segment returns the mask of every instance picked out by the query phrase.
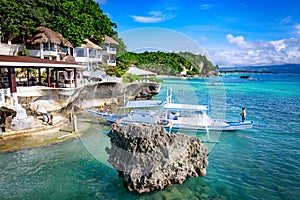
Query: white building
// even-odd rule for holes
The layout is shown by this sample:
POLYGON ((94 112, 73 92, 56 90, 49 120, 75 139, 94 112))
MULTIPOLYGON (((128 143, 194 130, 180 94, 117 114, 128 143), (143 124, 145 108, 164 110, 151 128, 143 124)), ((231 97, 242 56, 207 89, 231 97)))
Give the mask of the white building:
POLYGON ((61 34, 51 30, 51 29, 44 27, 38 27, 36 33, 27 44, 26 47, 27 48, 29 52, 31 57, 36 57, 44 59, 55 60, 59 61, 64 57, 67 55, 72 55, 73 53, 72 54, 73 47, 71 43, 64 38, 61 34))
POLYGON ((74 53, 75 61, 79 64, 87 66, 87 71, 90 71, 94 69, 97 69, 98 65, 103 63, 102 60, 102 55, 101 50, 102 48, 94 43, 87 39, 85 39, 80 47, 76 47, 74 53))
POLYGON ((109 36, 105 36, 104 40, 104 44, 102 48, 94 43, 87 39, 83 41, 82 45, 80 47, 76 47, 74 53, 75 61, 79 64, 87 66, 87 71, 91 71, 97 68, 99 64, 105 64, 111 66, 116 66, 116 56, 117 50, 116 46, 120 44, 109 36))
POLYGON ((105 42, 103 47, 102 50, 102 57, 103 63, 104 63, 111 66, 116 66, 116 56, 117 50, 116 46, 117 46, 120 44, 117 42, 112 38, 108 36, 105 36, 104 41, 105 42))

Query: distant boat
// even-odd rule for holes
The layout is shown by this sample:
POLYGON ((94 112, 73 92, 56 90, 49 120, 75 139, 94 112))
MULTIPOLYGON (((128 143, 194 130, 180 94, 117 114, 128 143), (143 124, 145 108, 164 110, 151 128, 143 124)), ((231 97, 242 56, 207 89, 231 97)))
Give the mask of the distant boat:
POLYGON ((248 75, 244 75, 240 76, 240 78, 248 79, 250 76, 248 75))
POLYGON ((252 77, 248 78, 248 80, 253 81, 257 81, 259 79, 255 78, 250 78, 252 77))

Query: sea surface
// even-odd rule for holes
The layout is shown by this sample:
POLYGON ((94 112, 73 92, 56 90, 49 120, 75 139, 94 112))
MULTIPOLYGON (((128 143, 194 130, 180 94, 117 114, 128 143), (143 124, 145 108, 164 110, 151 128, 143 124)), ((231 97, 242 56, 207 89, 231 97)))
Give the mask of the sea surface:
MULTIPOLYGON (((241 108, 245 106, 247 113, 247 120, 254 120, 253 128, 245 131, 225 132, 210 132, 210 137, 220 141, 216 144, 209 144, 210 151, 207 172, 207 176, 187 179, 182 185, 175 185, 162 190, 144 194, 129 192, 122 186, 122 179, 118 178, 117 172, 107 163, 106 147, 110 147, 109 138, 102 132, 110 129, 93 115, 86 112, 79 114, 79 129, 82 135, 77 139, 69 140, 64 143, 0 154, 0 199, 101 199, 264 199, 269 200, 290 199, 298 200, 300 197, 300 73, 240 73, 226 74, 221 77, 205 78, 179 79, 165 78, 160 94, 153 98, 158 99, 165 99, 167 88, 172 88, 175 102, 190 103, 210 104, 210 115, 217 117, 223 117, 231 121, 239 121, 241 108), (249 75, 251 79, 241 79, 240 75, 249 75)), ((207 136, 196 133, 187 133, 199 137, 207 136)))

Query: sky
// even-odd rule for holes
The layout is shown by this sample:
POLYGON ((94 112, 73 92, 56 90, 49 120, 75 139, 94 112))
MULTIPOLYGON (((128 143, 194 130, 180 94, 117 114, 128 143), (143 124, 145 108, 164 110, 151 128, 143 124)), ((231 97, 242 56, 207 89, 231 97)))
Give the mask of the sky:
POLYGON ((300 64, 300 0, 246 0, 238 1, 232 0, 228 1, 220 0, 131 0, 127 1, 117 0, 96 0, 105 14, 114 22, 117 24, 116 30, 127 46, 127 50, 137 52, 146 50, 151 51, 157 50, 174 52, 181 51, 189 51, 204 54, 215 64, 222 66, 246 66, 267 65, 290 64, 300 64))

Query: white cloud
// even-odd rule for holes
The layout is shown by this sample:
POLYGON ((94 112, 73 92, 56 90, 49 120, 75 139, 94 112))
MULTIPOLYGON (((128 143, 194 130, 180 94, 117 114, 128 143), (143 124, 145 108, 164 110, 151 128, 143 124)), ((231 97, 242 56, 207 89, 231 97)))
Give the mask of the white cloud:
POLYGON ((297 31, 297 32, 300 36, 300 24, 296 24, 295 27, 297 31))
POLYGON ((203 4, 199 6, 201 7, 200 8, 203 10, 208 10, 213 8, 217 6, 213 4, 203 4))
POLYGON ((286 48, 285 44, 285 40, 279 40, 275 41, 270 41, 270 44, 274 46, 275 50, 278 52, 281 50, 286 48))
MULTIPOLYGON (((291 38, 278 40, 268 41, 249 42, 242 36, 235 36, 232 34, 227 34, 226 37, 227 41, 231 44, 237 44, 236 48, 233 50, 229 50, 221 52, 214 52, 210 55, 215 63, 221 66, 236 66, 267 65, 290 64, 300 64, 300 38, 291 38)), ((293 26, 300 36, 300 23, 293 26)))
POLYGON ((232 44, 237 44, 240 48, 245 49, 255 48, 255 45, 252 43, 246 42, 243 36, 238 36, 236 37, 231 34, 227 34, 226 37, 227 40, 232 44))
POLYGON ((152 11, 150 12, 149 13, 149 14, 155 17, 159 17, 163 15, 161 11, 152 11))
POLYGON ((172 6, 174 7, 167 7, 166 10, 171 11, 175 11, 181 9, 178 7, 172 6))
POLYGON ((292 17, 290 16, 288 16, 279 20, 280 24, 288 24, 292 22, 292 17))
POLYGON ((157 23, 169 20, 174 18, 176 16, 169 14, 164 14, 160 11, 151 11, 150 13, 149 11, 149 16, 137 16, 135 15, 131 16, 134 20, 134 21, 142 23, 157 23))
MULTIPOLYGON (((265 65, 292 64, 300 64, 300 38, 290 38, 288 39, 284 39, 275 41, 271 41, 267 42, 260 41, 256 44, 252 43, 255 48, 250 48, 246 49, 244 48, 228 51, 220 52, 216 52, 210 55, 213 59, 214 63, 215 63, 221 66, 242 66, 265 65)), ((233 37, 229 36, 229 40, 233 43, 243 43, 245 39, 241 38, 233 37)))
POLYGON ((106 4, 106 0, 96 0, 97 3, 104 5, 106 4))
POLYGON ((207 38, 203 36, 201 36, 200 39, 201 42, 206 42, 207 40, 207 38))

